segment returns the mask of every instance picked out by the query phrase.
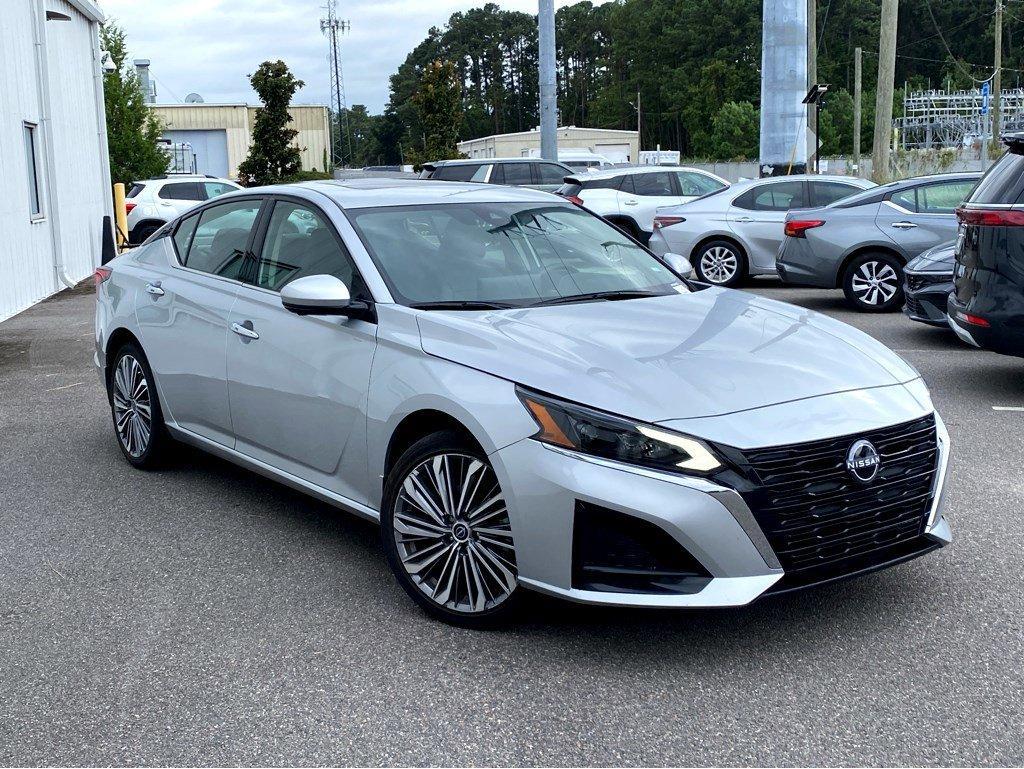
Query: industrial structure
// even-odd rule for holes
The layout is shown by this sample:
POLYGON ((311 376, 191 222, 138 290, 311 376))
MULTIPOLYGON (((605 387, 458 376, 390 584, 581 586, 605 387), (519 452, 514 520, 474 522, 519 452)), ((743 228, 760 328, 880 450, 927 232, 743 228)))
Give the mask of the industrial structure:
MULTIPOLYGON (((233 179, 238 178, 238 167, 248 154, 252 140, 252 129, 258 107, 242 104, 214 104, 198 102, 182 104, 157 104, 150 107, 164 127, 162 137, 175 148, 175 165, 183 166, 179 170, 233 179), (187 161, 178 163, 181 154, 192 156, 187 161)), ((292 119, 288 126, 298 131, 295 143, 300 150, 302 169, 306 171, 325 171, 331 159, 330 119, 327 107, 322 105, 293 105, 288 109, 292 119)))
POLYGON ((350 130, 348 120, 340 44, 340 36, 351 29, 350 21, 338 19, 336 9, 336 0, 326 0, 327 17, 320 19, 320 28, 329 41, 328 65, 330 85, 331 137, 332 152, 331 157, 332 165, 338 169, 351 162, 353 156, 350 130))
POLYGON ((791 172, 804 172, 808 158, 807 109, 801 102, 808 90, 808 29, 807 0, 763 0, 763 33, 761 85, 760 134, 760 159, 762 175, 784 174, 791 172))
POLYGON ((102 65, 98 33, 103 14, 92 0, 7 0, 0 15, 0 47, 6 63, 0 70, 0 172, 4 185, 0 207, 0 321, 87 277, 100 262, 105 216, 113 216, 103 95, 102 65))
MULTIPOLYGON (((559 150, 573 149, 586 150, 605 157, 612 162, 639 162, 639 135, 636 131, 568 126, 557 128, 557 146, 559 150)), ((541 130, 534 129, 529 131, 493 135, 459 142, 457 147, 460 152, 471 158, 515 157, 525 157, 538 154, 541 149, 541 130)))
MULTIPOLYGON (((991 138, 992 124, 987 95, 980 89, 955 91, 931 90, 905 93, 903 101, 903 116, 895 119, 894 123, 898 130, 901 148, 960 147, 978 141, 991 138)), ((1024 88, 1003 89, 1001 93, 1000 133, 1024 131, 1024 88)))

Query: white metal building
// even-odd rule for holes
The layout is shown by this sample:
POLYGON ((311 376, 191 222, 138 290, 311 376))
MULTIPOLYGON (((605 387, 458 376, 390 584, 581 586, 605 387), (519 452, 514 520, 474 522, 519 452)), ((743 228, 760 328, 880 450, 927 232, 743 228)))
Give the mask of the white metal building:
POLYGON ((101 62, 97 32, 103 15, 92 0, 4 0, 0 20, 0 48, 4 59, 0 71, 0 177, 3 181, 0 213, 0 321, 50 295, 87 277, 100 262, 103 217, 112 213, 101 62))
MULTIPOLYGON (((559 150, 572 149, 587 150, 607 158, 613 162, 637 162, 639 155, 639 137, 636 131, 567 126, 557 128, 557 142, 559 150)), ((521 157, 530 156, 532 150, 540 150, 540 131, 536 129, 530 131, 493 135, 460 142, 457 146, 459 151, 472 158, 511 157, 521 157)))

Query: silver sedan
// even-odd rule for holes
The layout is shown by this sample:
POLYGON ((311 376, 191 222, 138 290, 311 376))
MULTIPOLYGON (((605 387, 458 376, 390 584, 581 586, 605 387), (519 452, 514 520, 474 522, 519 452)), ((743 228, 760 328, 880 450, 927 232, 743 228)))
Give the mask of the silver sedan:
POLYGON ((689 284, 680 257, 660 260, 600 218, 550 194, 529 190, 423 181, 363 180, 248 189, 207 203, 167 225, 145 245, 97 269, 96 363, 110 402, 114 433, 127 462, 143 470, 169 462, 180 443, 208 451, 380 524, 383 550, 402 588, 424 609, 445 621, 474 626, 508 616, 528 589, 587 603, 651 607, 738 606, 764 595, 860 574, 929 552, 951 540, 941 508, 949 439, 919 374, 899 357, 860 332, 815 313, 738 292, 689 284))
POLYGON ((658 209, 649 246, 657 254, 676 253, 689 257, 700 280, 716 285, 736 286, 748 276, 775 275, 775 257, 783 238, 783 228, 787 212, 824 206, 873 186, 869 181, 843 176, 795 175, 743 181, 685 204, 658 209))

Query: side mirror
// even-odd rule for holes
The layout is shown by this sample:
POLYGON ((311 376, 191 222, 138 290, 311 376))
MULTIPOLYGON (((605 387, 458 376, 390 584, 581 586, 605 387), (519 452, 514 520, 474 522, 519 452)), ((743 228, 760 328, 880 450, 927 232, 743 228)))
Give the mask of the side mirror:
POLYGON ((667 253, 662 257, 671 269, 684 278, 689 278, 693 277, 694 273, 693 267, 687 258, 679 254, 673 253, 667 253))
POLYGON ((280 292, 282 303, 285 309, 300 315, 340 315, 351 316, 364 314, 368 309, 367 302, 353 301, 345 284, 335 276, 320 274, 297 279, 285 285, 280 292))

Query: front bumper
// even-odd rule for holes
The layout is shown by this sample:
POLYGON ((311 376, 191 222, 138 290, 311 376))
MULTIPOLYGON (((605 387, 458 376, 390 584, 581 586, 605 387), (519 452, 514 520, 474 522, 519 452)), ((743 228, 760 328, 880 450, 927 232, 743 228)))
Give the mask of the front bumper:
MULTIPOLYGON (((953 288, 952 275, 935 276, 949 279, 941 282, 930 283, 921 287, 912 287, 912 283, 918 274, 906 272, 904 278, 905 304, 903 310, 904 314, 911 320, 939 327, 947 327, 947 299, 953 288)), ((931 275, 925 279, 933 279, 931 275)))
MULTIPOLYGON (((491 460, 503 488, 517 490, 506 496, 515 540, 520 583, 541 592, 582 603, 637 607, 723 607, 744 605, 776 589, 790 589, 782 580, 786 575, 754 515, 739 492, 708 480, 651 471, 573 453, 526 439, 493 453, 491 460), (711 576, 701 590, 684 594, 581 589, 573 579, 573 536, 579 504, 598 506, 655 524, 697 560, 711 576)), ((855 576, 923 554, 950 541, 950 530, 942 513, 945 472, 949 454, 949 438, 936 414, 939 451, 930 505, 923 533, 909 550, 884 554, 843 576, 855 576)))

